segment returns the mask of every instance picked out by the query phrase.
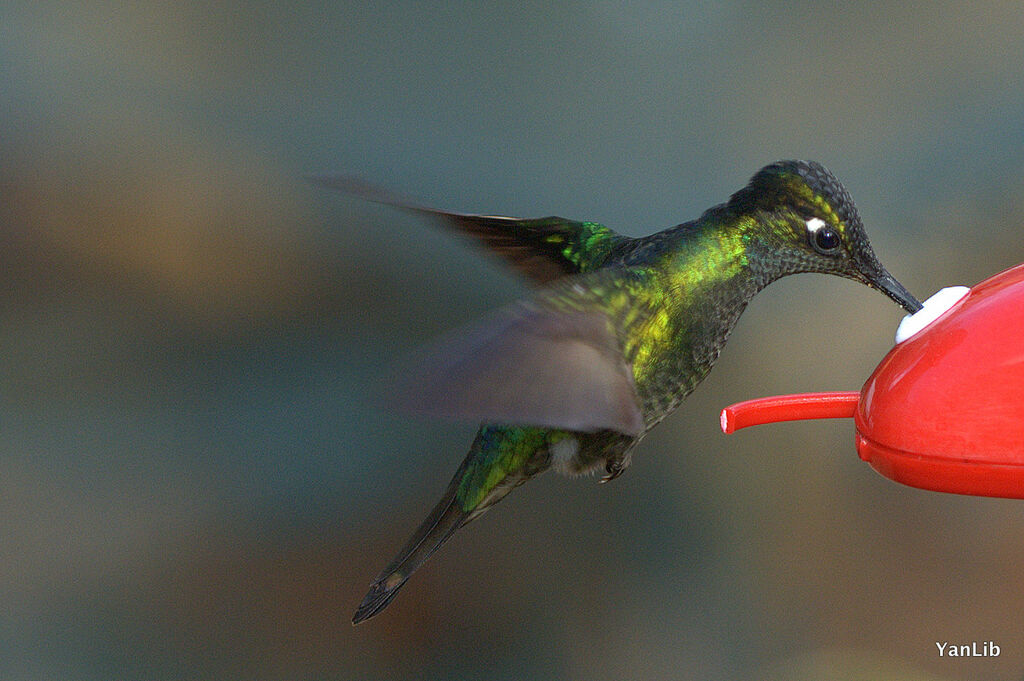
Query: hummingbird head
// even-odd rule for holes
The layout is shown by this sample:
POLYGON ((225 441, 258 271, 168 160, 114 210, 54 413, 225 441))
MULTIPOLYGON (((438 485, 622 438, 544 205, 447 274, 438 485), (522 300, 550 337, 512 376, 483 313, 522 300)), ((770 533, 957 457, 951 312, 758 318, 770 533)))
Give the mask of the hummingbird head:
POLYGON ((918 311, 922 306, 879 262, 872 249, 853 201, 846 189, 827 168, 814 161, 778 161, 759 170, 747 186, 733 195, 727 205, 730 210, 753 220, 758 238, 763 244, 761 260, 778 276, 801 272, 818 272, 834 274, 859 281, 882 292, 911 313, 918 311))

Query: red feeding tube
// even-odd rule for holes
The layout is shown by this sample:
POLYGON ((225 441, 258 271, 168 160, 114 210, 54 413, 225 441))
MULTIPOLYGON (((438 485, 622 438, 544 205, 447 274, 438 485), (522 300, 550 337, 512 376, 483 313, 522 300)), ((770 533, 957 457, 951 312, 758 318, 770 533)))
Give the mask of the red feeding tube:
POLYGON ((840 392, 807 393, 759 398, 737 403, 723 409, 721 413, 721 428, 726 434, 751 426, 784 421, 832 418, 850 418, 854 416, 860 396, 860 392, 844 391, 840 392))

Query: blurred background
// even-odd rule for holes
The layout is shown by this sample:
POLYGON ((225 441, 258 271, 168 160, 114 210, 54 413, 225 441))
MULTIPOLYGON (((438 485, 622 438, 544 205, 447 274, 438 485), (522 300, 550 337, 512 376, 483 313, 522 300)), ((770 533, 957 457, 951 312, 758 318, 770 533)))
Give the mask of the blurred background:
POLYGON ((307 173, 353 173, 445 209, 591 219, 636 236, 691 219, 744 184, 757 168, 779 158, 815 158, 830 166, 854 195, 881 261, 921 299, 945 285, 974 283, 1024 259, 1024 8, 1017 2, 899 4, 717 2, 448 3, 432 8, 423 3, 33 3, 14 0, 0 7, 0 632, 2 679, 896 679, 1020 679, 1024 674, 1024 504, 919 491, 888 482, 856 458, 850 421, 776 425, 725 437, 718 430, 718 409, 744 398, 798 391, 858 388, 890 346, 901 311, 881 295, 846 280, 805 275, 776 282, 753 302, 708 381, 641 445, 627 474, 610 485, 543 475, 463 531, 422 569, 383 615, 354 629, 348 621, 370 582, 435 503, 468 448, 475 427, 390 414, 377 406, 380 378, 413 347, 526 293, 517 276, 429 222, 312 186, 307 173), (998 643, 998 659, 940 659, 935 641, 998 643))

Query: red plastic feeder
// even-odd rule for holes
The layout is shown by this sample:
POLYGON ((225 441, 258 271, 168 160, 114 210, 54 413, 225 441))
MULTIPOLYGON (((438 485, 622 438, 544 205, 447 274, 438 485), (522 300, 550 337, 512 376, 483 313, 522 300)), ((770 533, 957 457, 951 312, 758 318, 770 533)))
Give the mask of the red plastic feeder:
POLYGON ((897 482, 930 490, 982 496, 1024 498, 1024 265, 1018 265, 978 284, 922 330, 899 343, 882 360, 860 392, 818 393, 765 398, 734 404, 722 411, 722 427, 726 434, 748 426, 778 421, 854 416, 857 451, 876 471, 897 482))

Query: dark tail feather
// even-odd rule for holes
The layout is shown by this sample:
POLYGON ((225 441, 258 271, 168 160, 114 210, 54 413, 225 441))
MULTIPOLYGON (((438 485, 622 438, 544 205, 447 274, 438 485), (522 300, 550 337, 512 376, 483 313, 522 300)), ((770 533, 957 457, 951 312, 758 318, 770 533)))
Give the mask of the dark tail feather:
POLYGON ((472 511, 464 511, 456 499, 456 494, 463 471, 461 467, 443 497, 392 562, 379 574, 356 611, 352 623, 357 624, 377 614, 388 605, 415 570, 458 530, 473 517, 472 511))

